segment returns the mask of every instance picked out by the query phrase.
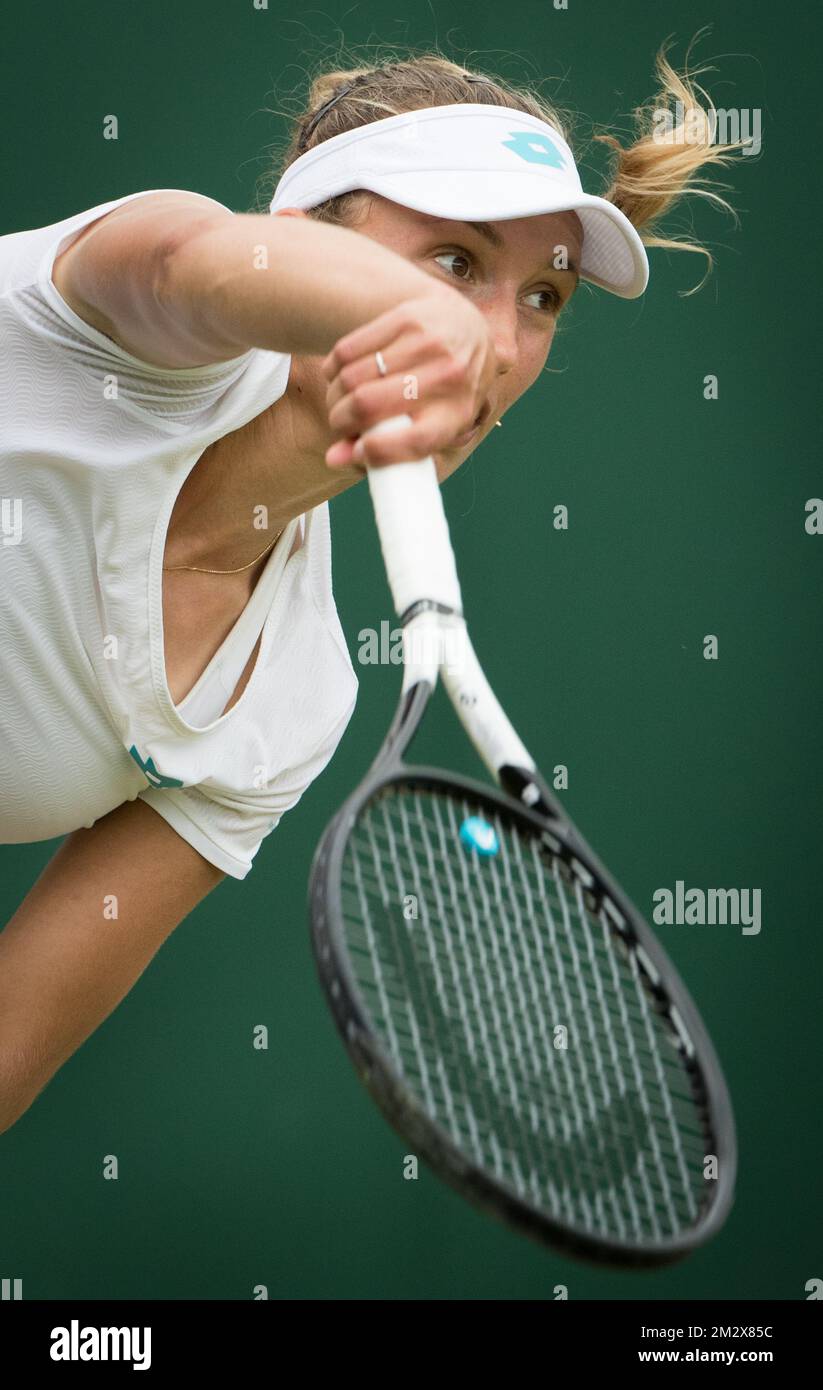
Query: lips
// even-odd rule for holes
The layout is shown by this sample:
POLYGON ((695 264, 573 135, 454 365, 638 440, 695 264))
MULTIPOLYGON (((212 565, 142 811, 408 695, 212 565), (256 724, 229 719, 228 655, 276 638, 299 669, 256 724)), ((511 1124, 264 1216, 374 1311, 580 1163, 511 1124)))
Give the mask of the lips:
POLYGON ((489 399, 485 400, 481 409, 472 425, 455 440, 458 445, 468 444, 477 431, 488 419, 493 411, 489 399))

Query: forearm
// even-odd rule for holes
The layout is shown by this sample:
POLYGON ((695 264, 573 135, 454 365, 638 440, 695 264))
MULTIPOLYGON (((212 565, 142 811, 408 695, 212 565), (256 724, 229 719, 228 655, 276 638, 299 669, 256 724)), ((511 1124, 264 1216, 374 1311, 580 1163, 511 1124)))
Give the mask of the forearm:
POLYGON ((408 298, 429 294, 457 293, 383 245, 355 231, 302 218, 236 213, 181 241, 169 255, 162 282, 163 309, 201 341, 236 345, 237 355, 252 347, 293 354, 326 354, 342 336, 408 298))

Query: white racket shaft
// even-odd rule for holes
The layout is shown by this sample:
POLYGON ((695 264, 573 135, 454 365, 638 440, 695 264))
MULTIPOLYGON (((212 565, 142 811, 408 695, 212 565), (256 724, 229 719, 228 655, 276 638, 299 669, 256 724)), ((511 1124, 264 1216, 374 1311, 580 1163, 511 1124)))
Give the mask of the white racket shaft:
MULTIPOLYGON (((424 460, 368 468, 368 478, 387 575, 397 614, 401 618, 411 605, 422 599, 431 600, 459 614, 462 610, 460 587, 433 456, 424 460)), ((374 435, 412 424, 411 416, 401 415, 382 422, 367 432, 374 435)))
MULTIPOLYGON (((424 679, 434 687, 439 672, 466 732, 495 779, 504 764, 535 770, 535 763, 517 735, 490 686, 474 653, 462 614, 462 600, 456 566, 433 457, 424 460, 368 467, 367 473, 386 572, 397 615, 402 619, 411 606, 425 599, 448 611, 426 608, 403 625, 404 691, 424 679)), ((401 415, 379 423, 369 434, 397 429, 411 424, 411 416, 401 415)))

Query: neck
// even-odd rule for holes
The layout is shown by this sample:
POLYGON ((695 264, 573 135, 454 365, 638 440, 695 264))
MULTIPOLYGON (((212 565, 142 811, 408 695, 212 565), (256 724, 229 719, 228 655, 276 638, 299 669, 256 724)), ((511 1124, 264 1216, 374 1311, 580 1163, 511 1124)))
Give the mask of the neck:
MULTIPOLYGON (((164 560, 165 565, 201 566, 229 570, 245 564, 294 519, 362 480, 359 469, 333 470, 325 463, 325 452, 333 441, 325 410, 327 382, 318 369, 321 358, 292 358, 286 393, 273 405, 235 432, 221 439, 207 449, 189 475, 178 496, 170 523, 164 560), (254 523, 261 515, 267 521, 267 530, 254 523)), ((258 576, 270 557, 266 554, 246 574, 233 576, 239 581, 258 576)), ((223 577, 213 576, 215 584, 223 577)))

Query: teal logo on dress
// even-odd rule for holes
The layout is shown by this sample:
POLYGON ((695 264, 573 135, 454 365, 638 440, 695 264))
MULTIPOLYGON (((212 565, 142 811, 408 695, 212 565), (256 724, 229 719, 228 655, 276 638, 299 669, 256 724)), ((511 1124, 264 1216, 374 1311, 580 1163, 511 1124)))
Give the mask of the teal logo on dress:
POLYGON ((511 132, 511 139, 502 142, 504 146, 510 148, 527 162, 543 164, 553 168, 560 169, 564 167, 564 158, 559 150, 546 134, 527 130, 511 132))
POLYGON ((151 757, 144 763, 137 750, 133 744, 128 751, 132 757, 139 766, 148 780, 156 787, 182 787, 186 785, 180 780, 164 776, 158 772, 151 757))

